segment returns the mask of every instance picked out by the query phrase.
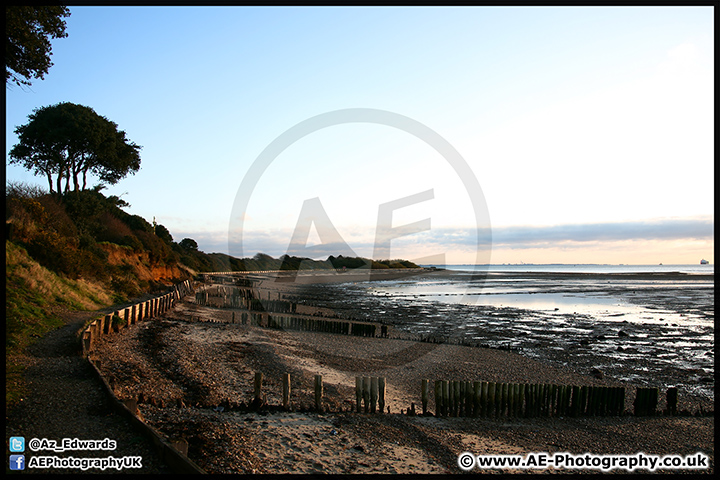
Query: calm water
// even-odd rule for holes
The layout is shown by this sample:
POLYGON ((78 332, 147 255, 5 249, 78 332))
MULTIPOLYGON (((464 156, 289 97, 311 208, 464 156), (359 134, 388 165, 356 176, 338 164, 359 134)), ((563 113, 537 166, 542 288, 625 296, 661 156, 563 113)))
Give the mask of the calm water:
MULTIPOLYGON (((714 264, 702 265, 698 264, 668 265, 616 265, 594 264, 509 264, 507 265, 449 265, 442 267, 448 270, 459 271, 517 272, 560 273, 671 273, 675 272, 693 274, 714 274, 714 264)), ((430 267, 434 265, 422 265, 430 267)))

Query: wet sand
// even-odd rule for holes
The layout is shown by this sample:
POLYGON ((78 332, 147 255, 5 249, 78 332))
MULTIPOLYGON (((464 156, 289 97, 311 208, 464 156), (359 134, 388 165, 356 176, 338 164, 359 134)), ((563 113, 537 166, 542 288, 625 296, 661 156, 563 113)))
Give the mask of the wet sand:
POLYGON ((714 287, 712 275, 656 274, 494 273, 478 280, 457 272, 434 272, 403 281, 334 284, 298 286, 299 298, 312 299, 312 304, 333 310, 341 316, 366 320, 381 321, 394 327, 397 335, 404 338, 459 343, 507 349, 560 366, 568 366, 586 373, 600 370, 602 375, 664 390, 670 386, 677 386, 686 394, 714 399, 714 287))

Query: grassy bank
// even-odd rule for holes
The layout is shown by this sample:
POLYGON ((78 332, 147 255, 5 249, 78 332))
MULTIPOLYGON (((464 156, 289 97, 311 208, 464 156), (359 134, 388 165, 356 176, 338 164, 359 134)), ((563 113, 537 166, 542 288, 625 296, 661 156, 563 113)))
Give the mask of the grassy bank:
POLYGON ((112 295, 101 285, 80 279, 74 280, 63 277, 50 271, 31 258, 25 249, 6 240, 6 322, 5 326, 6 340, 6 402, 10 404, 18 399, 22 391, 22 369, 17 362, 17 357, 38 338, 64 324, 62 313, 70 311, 89 311, 98 309, 112 304, 112 295))

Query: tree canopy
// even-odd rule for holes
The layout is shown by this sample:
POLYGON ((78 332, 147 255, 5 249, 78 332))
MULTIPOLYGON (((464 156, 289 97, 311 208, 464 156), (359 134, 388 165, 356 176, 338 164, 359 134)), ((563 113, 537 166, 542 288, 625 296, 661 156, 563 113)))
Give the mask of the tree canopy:
POLYGON ((180 246, 185 249, 195 251, 199 249, 198 245, 196 241, 190 238, 185 238, 179 242, 180 246))
POLYGON ((129 174, 134 174, 139 170, 141 161, 139 154, 140 147, 126 138, 126 133, 118 129, 118 125, 85 106, 66 102, 37 109, 30 115, 28 123, 16 128, 15 132, 19 138, 19 142, 9 151, 10 163, 21 165, 35 174, 46 176, 51 192, 63 193, 63 180, 65 180, 65 193, 71 190, 71 184, 75 191, 87 189, 87 173, 95 174, 102 183, 114 184, 129 174))
POLYGON ((70 16, 68 8, 64 6, 6 6, 6 51, 5 55, 6 71, 6 84, 14 83, 20 86, 31 84, 31 79, 43 79, 52 65, 50 58, 52 54, 50 39, 68 37, 65 31, 66 25, 64 18, 70 16))

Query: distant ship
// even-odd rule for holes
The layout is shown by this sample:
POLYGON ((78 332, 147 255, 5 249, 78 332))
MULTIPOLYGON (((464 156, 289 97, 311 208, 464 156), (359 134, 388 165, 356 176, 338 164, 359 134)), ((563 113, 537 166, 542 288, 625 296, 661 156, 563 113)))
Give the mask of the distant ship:
POLYGON ((702 265, 709 264, 709 262, 707 260, 703 259, 701 259, 700 264, 702 265))

